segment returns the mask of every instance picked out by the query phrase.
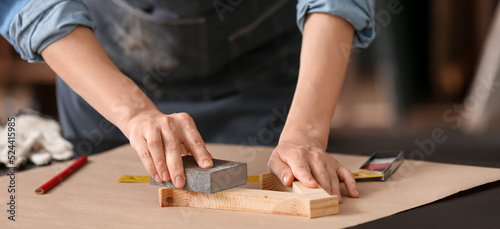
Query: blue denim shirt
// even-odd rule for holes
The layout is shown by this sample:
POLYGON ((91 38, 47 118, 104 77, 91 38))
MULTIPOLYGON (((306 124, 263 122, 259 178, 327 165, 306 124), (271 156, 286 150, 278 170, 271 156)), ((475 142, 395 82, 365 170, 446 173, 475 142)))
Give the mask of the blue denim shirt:
POLYGON ((0 32, 14 47, 20 54, 22 58, 32 62, 44 61, 40 54, 43 49, 55 41, 67 35, 78 25, 83 25, 91 28, 95 27, 90 17, 87 7, 79 0, 2 0, 0 3, 0 32))
POLYGON ((356 31, 353 42, 354 47, 365 48, 372 42, 376 35, 375 31, 374 8, 375 0, 299 0, 297 6, 297 25, 302 32, 306 16, 308 13, 321 12, 339 16, 343 18, 353 25, 356 31))
MULTIPOLYGON (((83 25, 95 29, 95 25, 91 19, 88 8, 79 0, 3 0, 0 3, 0 32, 14 47, 20 54, 22 58, 32 62, 36 62, 43 61, 40 52, 51 43, 63 37, 69 33, 78 25, 83 25)), ((299 0, 297 6, 297 25, 302 32, 305 19, 307 13, 320 12, 328 13, 342 17, 352 24, 356 31, 354 39, 354 47, 367 47, 375 37, 374 6, 374 0, 299 0)))

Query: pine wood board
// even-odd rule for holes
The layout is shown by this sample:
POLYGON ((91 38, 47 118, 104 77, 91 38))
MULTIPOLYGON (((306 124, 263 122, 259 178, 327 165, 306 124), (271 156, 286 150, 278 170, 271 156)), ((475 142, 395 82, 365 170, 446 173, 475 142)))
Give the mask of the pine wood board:
POLYGON ((262 189, 234 188, 214 193, 202 193, 179 189, 171 188, 159 188, 159 197, 160 207, 188 207, 214 209, 240 211, 246 211, 284 215, 301 216, 312 218, 336 214, 339 212, 338 199, 336 195, 331 196, 324 190, 320 187, 315 189, 311 189, 304 186, 298 181, 294 181, 291 188, 283 186, 277 177, 269 173, 260 175, 262 189))

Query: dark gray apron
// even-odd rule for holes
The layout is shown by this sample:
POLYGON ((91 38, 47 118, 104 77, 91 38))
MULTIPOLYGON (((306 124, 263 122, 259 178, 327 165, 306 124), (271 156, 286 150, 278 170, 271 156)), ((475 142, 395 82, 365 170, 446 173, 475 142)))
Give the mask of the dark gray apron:
MULTIPOLYGON (((155 0, 114 0, 110 1, 84 0, 90 10, 97 27, 95 33, 106 52, 120 70, 136 82, 163 113, 186 112, 192 116, 205 142, 259 145, 276 145, 296 85, 301 38, 295 23, 295 1, 281 0, 257 1, 155 0)), ((127 142, 122 133, 100 115, 59 78, 57 84, 59 113, 64 136, 74 144, 77 154, 84 155, 102 151, 127 142)))

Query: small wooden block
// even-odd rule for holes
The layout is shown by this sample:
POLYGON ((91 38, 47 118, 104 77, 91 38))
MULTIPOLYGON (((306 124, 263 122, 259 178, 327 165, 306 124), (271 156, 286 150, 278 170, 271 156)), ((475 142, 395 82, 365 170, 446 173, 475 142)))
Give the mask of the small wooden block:
POLYGON ((338 199, 337 195, 331 196, 327 193, 322 188, 312 189, 307 188, 298 181, 294 182, 291 189, 282 185, 278 178, 270 174, 262 174, 261 179, 263 188, 268 190, 235 188, 215 193, 202 193, 185 190, 170 188, 159 188, 159 195, 160 207, 178 206, 243 211, 247 211, 298 216, 305 216, 311 218, 335 214, 339 212, 338 199))
POLYGON ((274 175, 275 174, 268 173, 264 173, 260 175, 260 185, 262 190, 282 191, 287 192, 292 192, 292 187, 287 187, 283 185, 279 178, 274 175))

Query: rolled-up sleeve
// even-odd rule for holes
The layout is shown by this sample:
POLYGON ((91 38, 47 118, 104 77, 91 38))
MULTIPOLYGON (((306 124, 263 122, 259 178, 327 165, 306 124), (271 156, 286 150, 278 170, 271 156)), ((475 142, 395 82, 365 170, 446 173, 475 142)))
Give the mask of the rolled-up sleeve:
POLYGON ((91 19, 88 8, 79 0, 31 0, 14 16, 10 22, 2 22, 8 23, 8 31, 2 31, 2 35, 9 41, 20 54, 22 58, 32 62, 44 61, 40 54, 42 50, 52 43, 70 33, 78 25, 84 25, 94 30, 95 26, 91 19))
POLYGON ((374 0, 299 0, 297 6, 297 24, 302 33, 306 17, 308 13, 319 12, 328 13, 334 15, 340 16, 353 25, 355 32, 353 43, 354 47, 365 48, 372 42, 376 34, 375 30, 374 9, 374 0))

